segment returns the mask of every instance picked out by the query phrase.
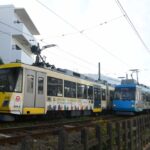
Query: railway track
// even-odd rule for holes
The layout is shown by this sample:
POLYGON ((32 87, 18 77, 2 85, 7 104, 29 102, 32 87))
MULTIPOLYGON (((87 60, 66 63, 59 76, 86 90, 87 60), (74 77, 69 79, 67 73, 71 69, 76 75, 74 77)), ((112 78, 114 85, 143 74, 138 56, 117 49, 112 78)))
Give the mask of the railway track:
POLYGON ((79 130, 84 127, 89 127, 101 122, 105 121, 106 118, 108 120, 115 117, 112 115, 108 116, 93 117, 87 118, 76 119, 70 120, 66 120, 50 122, 36 122, 36 124, 30 122, 29 125, 23 125, 23 127, 20 123, 20 126, 16 127, 15 128, 12 123, 12 126, 13 127, 4 128, 0 128, 0 144, 9 143, 16 143, 22 140, 24 137, 29 136, 33 137, 33 138, 37 137, 44 136, 52 134, 58 134, 59 132, 62 128, 68 131, 77 130, 79 130))

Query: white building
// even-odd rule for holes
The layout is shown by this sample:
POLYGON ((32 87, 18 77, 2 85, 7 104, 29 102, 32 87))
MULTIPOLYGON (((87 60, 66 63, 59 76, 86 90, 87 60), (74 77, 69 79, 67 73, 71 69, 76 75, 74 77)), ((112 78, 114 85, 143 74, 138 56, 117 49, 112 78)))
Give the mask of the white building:
POLYGON ((2 59, 4 63, 6 63, 20 61, 24 63, 29 64, 33 63, 34 59, 33 58, 33 54, 31 53, 31 49, 30 49, 32 45, 37 45, 37 43, 33 35, 39 35, 39 33, 37 29, 30 18, 25 9, 21 8, 16 8, 12 5, 4 5, 0 6, 0 56, 2 59))

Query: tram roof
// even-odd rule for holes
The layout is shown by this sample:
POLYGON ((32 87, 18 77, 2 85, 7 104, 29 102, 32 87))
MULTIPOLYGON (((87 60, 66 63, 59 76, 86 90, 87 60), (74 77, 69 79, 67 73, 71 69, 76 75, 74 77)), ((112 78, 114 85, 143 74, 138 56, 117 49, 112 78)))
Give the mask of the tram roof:
POLYGON ((76 72, 66 69, 63 69, 59 68, 53 69, 41 67, 30 65, 21 63, 17 63, 16 62, 12 63, 4 64, 0 65, 0 69, 7 68, 22 67, 38 71, 49 73, 49 71, 51 71, 55 73, 59 73, 63 75, 65 75, 78 79, 87 80, 85 81, 94 82, 96 84, 98 84, 102 86, 106 85, 107 84, 110 86, 113 86, 109 84, 107 82, 95 80, 92 78, 76 72))

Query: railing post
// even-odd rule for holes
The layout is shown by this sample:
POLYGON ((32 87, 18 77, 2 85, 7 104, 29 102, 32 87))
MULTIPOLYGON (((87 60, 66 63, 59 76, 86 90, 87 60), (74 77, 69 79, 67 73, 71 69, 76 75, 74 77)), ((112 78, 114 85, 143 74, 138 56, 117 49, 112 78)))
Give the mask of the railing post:
POLYGON ((138 121, 137 125, 138 123, 138 144, 139 150, 142 150, 142 138, 141 125, 141 118, 139 117, 137 121, 138 121))
POLYGON ((98 141, 97 150, 102 150, 102 130, 100 125, 97 125, 96 128, 96 137, 98 141))
POLYGON ((142 147, 145 145, 145 141, 144 128, 145 127, 144 123, 144 119, 145 118, 141 117, 141 135, 142 147))
POLYGON ((81 131, 81 143, 82 143, 84 148, 82 149, 87 150, 88 150, 88 129, 87 128, 83 128, 81 131))
POLYGON ((128 150, 128 122, 126 121, 124 121, 124 130, 125 144, 125 150, 128 150))
MULTIPOLYGON (((147 128, 150 129, 150 115, 148 115, 148 124, 147 128)), ((150 133, 148 136, 148 142, 150 142, 150 133)))
POLYGON ((139 140, 139 136, 138 138, 139 133, 138 122, 137 116, 134 120, 134 125, 135 129, 134 133, 135 131, 135 149, 139 149, 139 143, 140 145, 139 140))
POLYGON ((113 133, 111 132, 113 132, 112 128, 112 124, 110 123, 108 123, 107 128, 107 129, 109 140, 108 139, 109 150, 113 150, 113 133))
POLYGON ((25 136, 27 137, 23 138, 23 141, 22 139, 20 150, 31 150, 33 147, 33 139, 29 136, 25 136))
POLYGON ((67 150, 68 146, 68 136, 67 132, 63 129, 61 130, 60 130, 58 138, 58 150, 67 150))
POLYGON ((130 146, 130 150, 133 150, 133 120, 131 120, 133 119, 129 120, 129 132, 130 146))
POLYGON ((116 137, 117 142, 116 140, 117 148, 119 150, 121 149, 121 123, 117 122, 116 125, 117 139, 116 137))

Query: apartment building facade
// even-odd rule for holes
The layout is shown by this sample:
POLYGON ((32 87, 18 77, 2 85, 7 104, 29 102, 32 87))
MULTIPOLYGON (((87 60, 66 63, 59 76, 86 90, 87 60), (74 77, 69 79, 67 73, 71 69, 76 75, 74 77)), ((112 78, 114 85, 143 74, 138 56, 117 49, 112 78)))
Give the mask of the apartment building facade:
POLYGON ((37 42, 35 38, 34 39, 34 35, 39 35, 39 32, 34 24, 28 14, 24 8, 16 8, 12 5, 3 5, 1 6, 0 7, 0 56, 4 63, 16 62, 16 61, 28 64, 32 64, 34 60, 34 57, 31 51, 31 46, 33 45, 37 45, 37 42))

